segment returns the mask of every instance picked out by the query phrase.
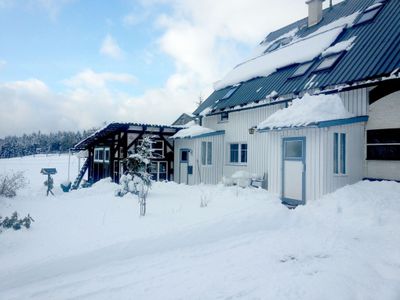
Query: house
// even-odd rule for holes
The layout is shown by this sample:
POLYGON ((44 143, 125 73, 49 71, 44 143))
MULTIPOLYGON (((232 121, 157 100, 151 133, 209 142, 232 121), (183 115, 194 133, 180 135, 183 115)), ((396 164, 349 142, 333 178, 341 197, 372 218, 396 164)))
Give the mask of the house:
POLYGON ((96 182, 104 178, 111 177, 113 181, 118 183, 120 177, 124 171, 123 161, 130 153, 134 153, 137 145, 141 142, 144 137, 152 137, 152 153, 153 157, 150 160, 150 172, 153 176, 153 179, 158 181, 165 180, 173 180, 174 154, 174 147, 173 140, 169 140, 179 129, 173 126, 132 123, 110 123, 94 133, 74 146, 74 151, 87 151, 86 160, 79 174, 72 187, 72 189, 78 188, 83 177, 86 173, 90 182, 96 182))
POLYGON ((214 85, 214 92, 192 113, 200 119, 200 125, 182 130, 175 136, 174 179, 180 183, 195 184, 202 183, 215 184, 239 171, 244 171, 264 180, 268 190, 281 196, 283 203, 291 205, 304 204, 344 186, 366 178, 373 179, 400 180, 400 1, 394 0, 347 0, 330 7, 323 9, 323 0, 307 0, 309 16, 271 33, 256 47, 254 56, 238 65, 223 78, 214 85))
POLYGON ((182 113, 172 124, 172 126, 183 126, 189 123, 190 122, 195 120, 195 117, 192 115, 186 114, 188 113, 182 113))

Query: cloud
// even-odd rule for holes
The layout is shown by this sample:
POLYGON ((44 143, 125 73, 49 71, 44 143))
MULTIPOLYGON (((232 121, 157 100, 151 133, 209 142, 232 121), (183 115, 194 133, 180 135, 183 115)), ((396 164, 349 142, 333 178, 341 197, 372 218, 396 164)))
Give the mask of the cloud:
POLYGON ((134 26, 146 21, 149 16, 149 12, 147 11, 142 11, 140 12, 132 12, 126 15, 122 18, 122 23, 126 26, 134 26))
POLYGON ((4 67, 7 63, 5 60, 0 60, 0 69, 4 67))
POLYGON ((163 88, 148 90, 142 95, 136 97, 126 93, 112 89, 112 84, 116 82, 128 85, 135 84, 136 80, 134 76, 128 74, 108 73, 97 73, 93 70, 87 69, 63 81, 64 88, 59 92, 54 91, 42 81, 38 79, 8 82, 0 84, 0 106, 4 108, 0 112, 0 137, 11 134, 22 134, 40 130, 44 132, 53 132, 59 130, 74 130, 85 129, 101 125, 104 121, 139 122, 147 123, 170 124, 177 118, 182 111, 191 111, 194 107, 194 101, 187 98, 188 93, 196 95, 195 78, 181 77, 177 75, 171 77, 163 88))
POLYGON ((122 59, 124 55, 123 51, 115 40, 109 33, 104 39, 101 46, 100 51, 101 54, 108 56, 114 59, 122 59))
POLYGON ((71 78, 63 81, 64 84, 72 88, 82 87, 89 88, 105 88, 109 82, 113 82, 129 84, 136 84, 137 80, 135 76, 125 73, 113 73, 109 72, 97 73, 90 69, 86 69, 77 74, 71 78))
POLYGON ((40 7, 44 9, 49 15, 52 20, 56 19, 64 6, 69 4, 75 0, 31 0, 32 5, 35 5, 40 7))
MULTIPOLYGON (((169 124, 183 112, 192 112, 195 108, 195 103, 200 95, 208 96, 212 89, 212 84, 248 55, 251 51, 269 32, 306 16, 307 10, 304 1, 282 0, 249 0, 245 1, 233 0, 140 0, 146 10, 150 10, 156 29, 160 34, 155 45, 175 62, 175 70, 166 80, 163 86, 148 90, 138 97, 112 88, 114 84, 134 85, 137 81, 133 75, 122 73, 96 72, 91 69, 86 69, 62 81, 63 87, 61 91, 55 92, 43 82, 37 79, 9 82, 0 84, 0 106, 7 109, 0 109, 0 137, 9 134, 21 134, 39 130, 46 131, 83 129, 101 125, 105 121, 122 121, 169 124), (168 7, 168 15, 159 12, 157 8, 152 11, 152 7, 161 4, 168 7)), ((107 35, 104 40, 100 52, 115 59, 123 57, 123 52, 111 35, 107 35)), ((148 62, 155 58, 151 54, 148 58, 148 62)))

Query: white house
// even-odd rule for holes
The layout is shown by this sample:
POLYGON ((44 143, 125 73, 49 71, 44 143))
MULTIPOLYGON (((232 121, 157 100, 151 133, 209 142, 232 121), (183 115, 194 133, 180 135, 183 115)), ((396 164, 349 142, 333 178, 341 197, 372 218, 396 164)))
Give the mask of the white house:
POLYGON ((191 184, 205 183, 216 184, 224 177, 229 177, 237 171, 245 171, 259 178, 263 178, 265 188, 281 196, 283 202, 292 205, 304 204, 345 185, 354 183, 365 178, 374 179, 400 180, 400 1, 394 0, 348 0, 322 10, 323 0, 308 0, 309 12, 308 17, 269 34, 257 47, 252 58, 238 65, 214 86, 215 90, 194 112, 201 124, 180 131, 175 136, 174 178, 176 182, 191 184))

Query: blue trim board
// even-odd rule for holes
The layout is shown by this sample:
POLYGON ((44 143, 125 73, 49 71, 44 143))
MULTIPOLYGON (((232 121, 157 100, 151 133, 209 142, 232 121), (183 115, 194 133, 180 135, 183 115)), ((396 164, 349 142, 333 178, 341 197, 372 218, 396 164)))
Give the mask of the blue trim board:
POLYGON ((194 139, 207 137, 221 135, 225 134, 225 130, 222 130, 218 131, 207 133, 192 137, 176 138, 177 140, 182 139, 194 139))
POLYGON ((306 137, 302 136, 300 137, 290 137, 282 138, 282 148, 281 152, 282 158, 281 157, 282 169, 281 184, 282 188, 281 193, 281 198, 282 204, 286 205, 287 204, 291 206, 304 205, 306 204, 306 137), (283 197, 284 193, 284 181, 285 169, 284 164, 285 160, 292 161, 301 161, 304 167, 304 171, 302 174, 302 200, 297 200, 283 197), (291 158, 285 159, 285 141, 302 141, 302 158, 300 159, 291 158))
POLYGON ((324 121, 311 123, 307 125, 303 126, 290 127, 286 127, 270 129, 269 128, 256 130, 259 132, 267 132, 274 131, 291 130, 295 129, 314 128, 321 128, 352 124, 356 123, 367 122, 369 117, 367 116, 356 116, 358 117, 353 117, 349 118, 324 121))

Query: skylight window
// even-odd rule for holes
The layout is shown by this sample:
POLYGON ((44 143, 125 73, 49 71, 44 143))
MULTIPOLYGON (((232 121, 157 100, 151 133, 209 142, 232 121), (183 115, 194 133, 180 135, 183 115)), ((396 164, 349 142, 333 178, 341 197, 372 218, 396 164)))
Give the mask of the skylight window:
POLYGON ((376 3, 367 8, 358 20, 355 25, 358 25, 366 22, 371 21, 376 17, 382 8, 384 3, 385 2, 376 2, 376 3))
POLYGON ((304 75, 310 68, 313 63, 314 62, 307 62, 309 63, 302 64, 299 66, 298 67, 291 77, 292 78, 304 75))
POLYGON ((272 52, 273 51, 278 49, 279 48, 288 44, 292 41, 293 38, 289 37, 285 37, 287 38, 283 38, 276 41, 266 49, 264 53, 272 52))
POLYGON ((229 90, 221 100, 224 100, 229 98, 235 93, 238 88, 238 86, 236 87, 234 87, 229 90))
POLYGON ((318 66, 317 65, 316 71, 325 70, 333 67, 341 57, 342 55, 342 53, 337 53, 339 54, 336 54, 324 57, 323 59, 318 66))

